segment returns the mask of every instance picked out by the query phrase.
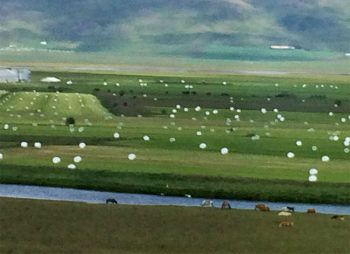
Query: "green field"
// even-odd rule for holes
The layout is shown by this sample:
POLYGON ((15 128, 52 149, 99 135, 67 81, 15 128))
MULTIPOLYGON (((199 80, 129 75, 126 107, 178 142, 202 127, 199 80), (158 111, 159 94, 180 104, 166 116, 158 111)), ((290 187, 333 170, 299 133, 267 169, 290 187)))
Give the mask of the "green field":
POLYGON ((330 215, 312 215, 297 213, 290 218, 281 218, 274 212, 265 213, 261 212, 237 210, 225 210, 206 208, 156 207, 149 206, 103 205, 48 201, 41 201, 1 198, 0 203, 1 210, 0 217, 0 253, 7 253, 115 253, 301 253, 333 253, 344 254, 349 252, 350 227, 349 216, 345 216, 345 221, 332 220, 330 215), (294 228, 278 228, 279 222, 288 220, 294 222, 294 228))
POLYGON ((346 76, 299 76, 293 75, 277 76, 218 75, 186 77, 172 76, 130 75, 60 72, 34 72, 30 84, 0 84, 0 150, 3 155, 0 165, 1 170, 0 181, 4 183, 20 183, 96 189, 178 195, 190 192, 196 196, 224 197, 309 202, 350 203, 350 174, 349 147, 345 140, 350 137, 350 79, 346 76), (46 84, 39 81, 45 76, 58 76, 63 82, 58 84, 46 84), (310 168, 318 168, 318 183, 308 183, 310 168), (75 171, 67 169, 68 164, 74 163, 73 158, 78 155, 83 158, 75 171), (75 117, 75 126, 67 127, 64 120, 68 117, 75 117), (54 165, 51 159, 58 155, 62 161, 54 165), (21 141, 29 142, 29 148, 20 148, 21 141), (42 142, 42 149, 33 147, 34 142, 42 142), (84 141, 88 146, 83 150, 77 145, 84 141), (220 154, 221 148, 227 148, 229 152, 225 155, 220 154), (130 153, 136 154, 136 160, 127 159, 130 153), (322 162, 322 156, 329 156, 330 162, 322 162), (204 150, 198 146, 203 143, 207 146, 204 150), (294 158, 286 157, 292 151, 294 158), (72 79, 73 85, 65 84, 72 79), (148 136, 151 140, 145 141, 144 136, 148 136), (114 137, 115 132, 119 134, 119 138, 114 137), (301 140, 301 147, 295 144, 301 140))
MULTIPOLYGON (((273 73, 281 74, 286 73, 306 75, 322 75, 325 79, 337 77, 335 75, 350 75, 350 60, 339 53, 329 52, 302 52, 308 56, 304 58, 298 57, 299 53, 295 52, 274 52, 269 49, 262 48, 252 50, 242 48, 238 50, 233 49, 233 55, 240 54, 240 50, 243 50, 243 55, 234 56, 230 59, 222 58, 228 55, 228 52, 223 52, 213 51, 218 57, 191 58, 191 57, 178 55, 148 56, 144 54, 146 52, 135 52, 131 55, 96 52, 78 52, 64 53, 60 52, 22 51, 23 52, 0 51, 0 66, 20 66, 29 67, 34 70, 45 70, 73 72, 89 72, 118 73, 122 74, 129 73, 136 75, 153 73, 156 75, 162 75, 166 74, 171 76, 175 75, 180 76, 206 75, 210 74, 212 75, 223 74, 228 75, 242 72, 242 73, 255 75, 260 73, 264 74, 273 73), (263 61, 253 59, 258 55, 270 54, 275 55, 275 59, 268 57, 263 61)), ((221 45, 220 50, 224 50, 221 45)))

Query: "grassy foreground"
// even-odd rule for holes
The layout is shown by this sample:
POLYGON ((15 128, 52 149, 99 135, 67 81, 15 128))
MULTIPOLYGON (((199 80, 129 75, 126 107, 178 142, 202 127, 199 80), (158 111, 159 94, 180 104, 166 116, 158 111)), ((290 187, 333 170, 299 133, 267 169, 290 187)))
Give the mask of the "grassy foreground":
POLYGON ((319 215, 296 214, 288 220, 294 221, 294 228, 279 228, 278 224, 282 219, 277 216, 275 212, 265 213, 252 211, 170 207, 152 207, 113 205, 97 205, 77 203, 0 198, 1 211, 0 216, 0 253, 7 253, 333 253, 348 253, 350 249, 350 221, 348 216, 344 221, 331 220, 329 215, 319 215))

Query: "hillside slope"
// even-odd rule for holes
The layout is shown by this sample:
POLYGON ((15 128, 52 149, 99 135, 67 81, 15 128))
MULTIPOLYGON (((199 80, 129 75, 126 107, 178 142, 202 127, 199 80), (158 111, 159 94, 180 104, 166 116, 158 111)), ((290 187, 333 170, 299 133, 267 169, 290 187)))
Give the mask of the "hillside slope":
POLYGON ((267 48, 272 44, 290 44, 308 50, 332 51, 345 52, 350 51, 350 2, 343 0, 312 0, 308 1, 302 0, 289 1, 257 0, 149 0, 101 0, 97 1, 89 0, 84 1, 74 0, 2 0, 0 7, 0 47, 6 47, 11 44, 17 47, 72 50, 79 51, 112 51, 121 54, 139 53, 157 55, 170 54, 192 56, 197 56, 207 52, 217 53, 219 48, 227 48, 231 51, 238 47, 267 48), (47 41, 47 45, 40 44, 41 41, 47 41))

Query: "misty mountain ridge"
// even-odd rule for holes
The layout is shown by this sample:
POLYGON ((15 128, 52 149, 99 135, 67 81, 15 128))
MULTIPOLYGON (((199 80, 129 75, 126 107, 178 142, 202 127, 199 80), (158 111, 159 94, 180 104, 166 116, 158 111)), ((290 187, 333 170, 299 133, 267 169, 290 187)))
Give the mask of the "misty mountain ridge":
POLYGON ((340 0, 283 0, 279 1, 267 0, 165 0, 101 0, 97 1, 91 0, 1 0, 0 11, 0 47, 14 46, 19 47, 81 51, 86 52, 114 52, 122 54, 136 54, 140 53, 158 55, 166 54, 191 56, 195 57, 208 56, 217 57, 229 55, 237 49, 241 50, 261 48, 268 49, 270 45, 276 44, 291 45, 305 50, 346 52, 350 52, 350 1, 340 0))

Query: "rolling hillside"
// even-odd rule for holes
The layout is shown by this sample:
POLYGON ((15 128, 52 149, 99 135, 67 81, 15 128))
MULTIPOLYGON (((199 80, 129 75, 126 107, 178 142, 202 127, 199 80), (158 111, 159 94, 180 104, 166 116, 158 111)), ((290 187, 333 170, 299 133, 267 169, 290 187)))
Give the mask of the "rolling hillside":
POLYGON ((287 60, 310 60, 332 56, 322 52, 350 52, 350 21, 349 16, 350 2, 342 0, 281 1, 263 0, 171 0, 167 1, 155 0, 132 0, 128 1, 118 0, 83 1, 73 0, 3 0, 0 9, 0 47, 33 48, 95 52, 113 52, 119 54, 168 55, 198 57, 203 58, 256 60, 275 59, 274 53, 265 52, 257 54, 258 49, 267 49, 272 44, 289 44, 305 50, 295 56, 287 57, 287 60), (309 50, 317 51, 314 56, 309 50))

